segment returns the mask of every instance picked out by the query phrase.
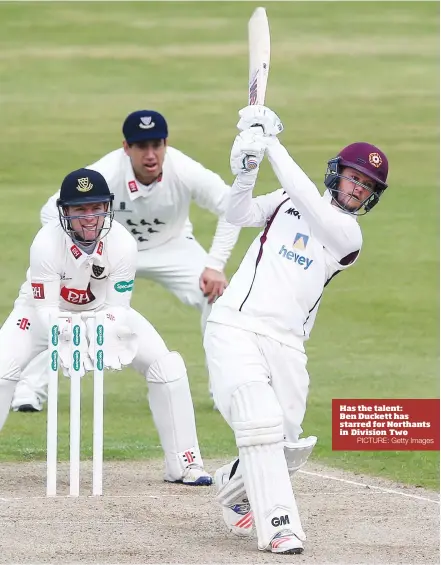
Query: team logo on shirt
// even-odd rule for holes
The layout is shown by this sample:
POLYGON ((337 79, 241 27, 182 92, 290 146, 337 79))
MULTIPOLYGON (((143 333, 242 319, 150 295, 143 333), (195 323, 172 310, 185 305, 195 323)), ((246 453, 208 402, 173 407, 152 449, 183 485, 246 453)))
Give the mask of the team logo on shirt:
POLYGON ((93 275, 92 273, 91 277, 98 280, 107 278, 106 277, 106 275, 102 276, 106 268, 98 265, 93 264, 95 265, 92 265, 92 269, 93 275))
POLYGON ((85 178, 79 178, 78 181, 77 190, 81 192, 87 192, 91 190, 92 190, 93 186, 92 182, 91 184, 88 177, 83 177, 85 178))
POLYGON ((310 237, 306 235, 301 233, 297 233, 294 239, 293 244, 293 248, 303 250, 305 250, 307 246, 309 238, 310 237))

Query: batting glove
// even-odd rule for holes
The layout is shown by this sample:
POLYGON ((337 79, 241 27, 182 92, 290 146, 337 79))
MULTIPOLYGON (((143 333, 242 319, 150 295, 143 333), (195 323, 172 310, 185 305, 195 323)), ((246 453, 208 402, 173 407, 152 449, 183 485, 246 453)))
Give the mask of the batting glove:
POLYGON ((230 159, 230 165, 232 173, 236 176, 242 173, 252 176, 257 176, 259 167, 264 157, 266 149, 266 141, 262 134, 261 128, 250 128, 238 135, 236 137, 231 150, 230 159))
POLYGON ((276 113, 267 107, 260 105, 249 105, 239 111, 240 120, 237 125, 239 130, 243 131, 253 126, 259 125, 262 129, 265 136, 275 136, 284 130, 283 125, 276 113))

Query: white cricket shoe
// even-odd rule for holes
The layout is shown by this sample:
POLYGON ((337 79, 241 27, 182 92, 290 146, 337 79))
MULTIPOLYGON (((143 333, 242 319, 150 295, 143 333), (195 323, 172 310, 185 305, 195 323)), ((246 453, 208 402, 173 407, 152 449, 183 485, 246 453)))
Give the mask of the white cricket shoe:
POLYGON ((36 395, 33 399, 25 400, 22 399, 18 400, 14 399, 11 404, 12 411, 17 412, 40 412, 43 408, 43 404, 39 398, 36 395))
MULTIPOLYGON (((250 504, 247 498, 243 498, 235 504, 228 506, 221 504, 223 519, 225 524, 230 532, 239 537, 250 537, 253 532, 253 515, 250 504)), ((218 492, 229 480, 229 476, 224 472, 224 468, 222 467, 215 472, 215 483, 218 492)))
POLYGON ((284 554, 299 554, 303 553, 304 548, 301 540, 290 530, 286 529, 278 532, 275 535, 272 539, 270 543, 265 549, 273 553, 284 554))
POLYGON ((196 464, 191 464, 185 468, 182 479, 175 482, 180 482, 186 485, 195 486, 209 486, 213 484, 213 480, 210 474, 209 474, 200 466, 196 464))

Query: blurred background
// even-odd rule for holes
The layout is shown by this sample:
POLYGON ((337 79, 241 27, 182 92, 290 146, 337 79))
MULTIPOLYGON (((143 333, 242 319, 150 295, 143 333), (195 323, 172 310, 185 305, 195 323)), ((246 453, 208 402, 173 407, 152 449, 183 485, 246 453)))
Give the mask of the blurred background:
MULTIPOLYGON (((327 161, 349 142, 368 141, 377 145, 388 155, 390 167, 389 187, 376 208, 361 221, 364 237, 363 251, 357 265, 327 288, 308 348, 311 389, 304 431, 320 436, 313 458, 335 466, 435 488, 439 485, 437 452, 331 452, 331 398, 426 398, 439 396, 439 4, 434 2, 267 2, 272 48, 267 104, 279 114, 285 125, 281 140, 321 190, 327 161)), ((0 3, 0 219, 1 265, 0 324, 9 315, 28 266, 30 245, 39 227, 39 210, 68 172, 91 163, 122 144, 122 121, 133 109, 158 109, 169 121, 169 143, 218 173, 230 184, 229 155, 240 108, 247 104, 248 61, 247 22, 258 2, 48 2, 0 3)), ((197 312, 183 305, 156 284, 137 278, 133 303, 156 327, 171 348, 179 350, 187 364, 196 409, 200 443, 204 457, 222 457, 236 453, 232 433, 210 402, 197 312)), ((147 385, 139 375, 130 370, 106 376, 105 458, 139 459, 163 456, 145 398, 147 385)), ((0 438, 1 460, 45 459, 45 412, 34 414, 11 414, 0 438)), ((191 216, 198 240, 208 249, 217 218, 195 207, 191 216)), ((86 425, 83 434, 83 456, 91 456, 91 377, 82 391, 86 425)), ((68 427, 68 385, 63 378, 60 417, 61 457, 67 457, 68 427)), ((226 272, 231 276, 257 231, 243 230, 226 272)), ((270 192, 279 186, 269 167, 263 166, 256 193, 270 192)))

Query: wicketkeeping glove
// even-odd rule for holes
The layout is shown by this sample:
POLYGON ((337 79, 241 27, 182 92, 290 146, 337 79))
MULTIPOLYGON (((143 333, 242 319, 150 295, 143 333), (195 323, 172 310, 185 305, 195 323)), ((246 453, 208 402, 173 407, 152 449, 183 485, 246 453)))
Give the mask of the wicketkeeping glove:
POLYGON ((241 173, 253 176, 257 176, 258 171, 260 164, 264 157, 266 149, 266 141, 262 134, 261 128, 250 128, 238 135, 236 137, 231 150, 230 159, 230 165, 232 173, 236 176, 241 173))
POLYGON ((82 377, 88 371, 93 371, 93 364, 88 352, 88 346, 86 324, 81 320, 72 327, 72 319, 70 318, 64 320, 60 320, 59 331, 59 344, 58 351, 60 366, 65 377, 71 377, 74 369, 76 367, 75 373, 82 377))
POLYGON ((249 105, 239 111, 240 120, 237 125, 238 129, 242 131, 246 130, 251 127, 257 125, 261 126, 264 136, 277 136, 284 129, 281 121, 277 114, 266 106, 258 105, 249 105))
MULTIPOLYGON (((137 354, 138 348, 138 340, 137 336, 128 325, 127 321, 127 311, 122 308, 115 308, 115 309, 103 311, 104 316, 103 329, 103 354, 104 368, 112 370, 121 370, 122 366, 130 365, 137 354)), ((93 320, 87 320, 87 327, 89 342, 89 351, 90 357, 93 357, 95 347, 94 342, 94 330, 95 324, 93 320)))

